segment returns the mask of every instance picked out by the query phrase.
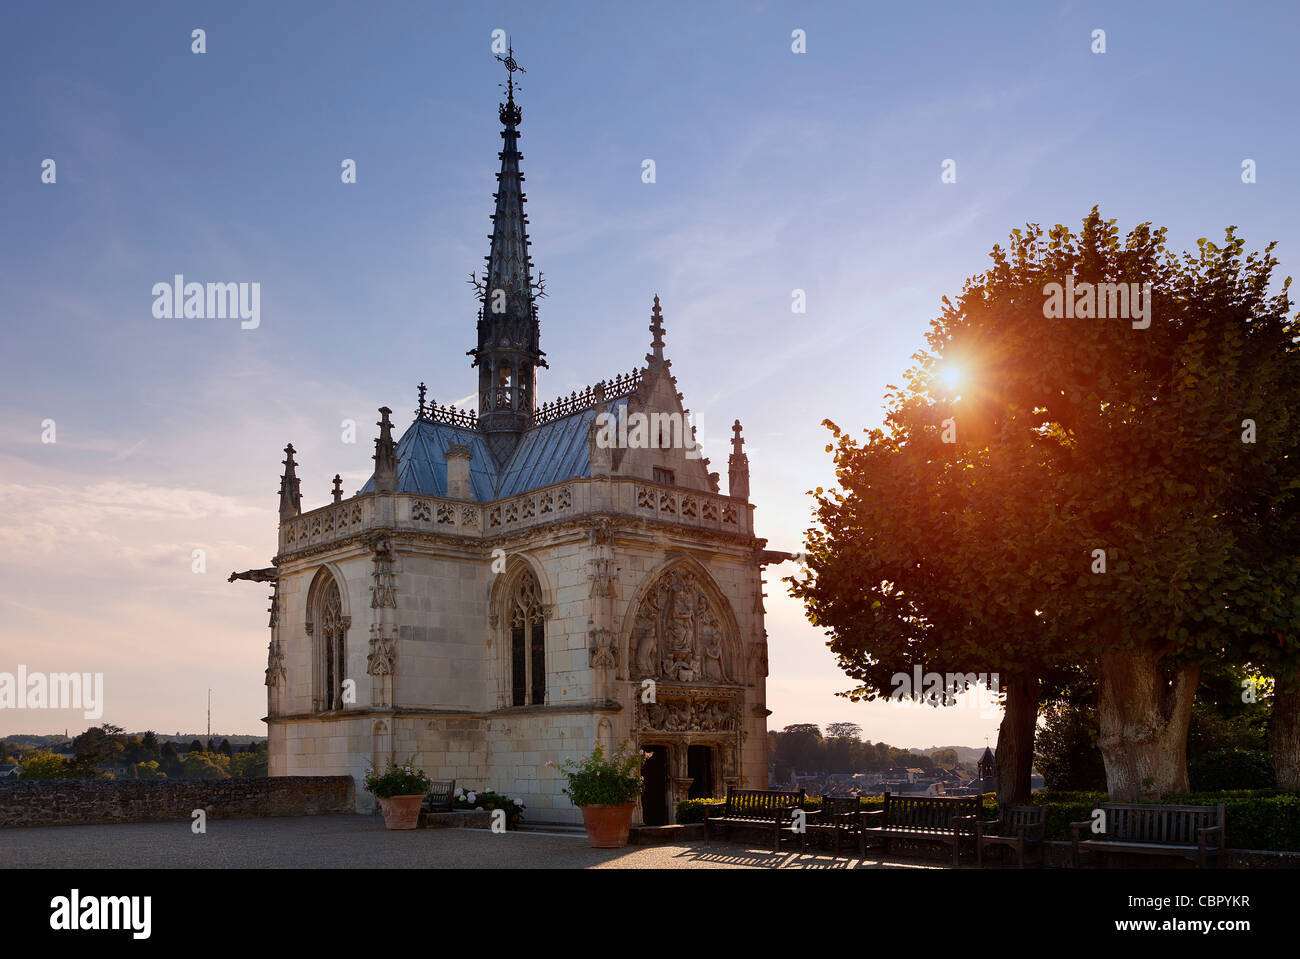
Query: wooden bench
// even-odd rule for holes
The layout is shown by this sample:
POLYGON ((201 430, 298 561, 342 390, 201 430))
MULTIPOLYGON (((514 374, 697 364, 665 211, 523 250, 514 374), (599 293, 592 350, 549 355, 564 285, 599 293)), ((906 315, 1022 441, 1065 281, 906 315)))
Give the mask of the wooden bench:
POLYGON ((1081 851, 1098 854, 1117 853, 1176 856, 1196 862, 1199 867, 1205 868, 1211 856, 1222 867, 1225 848, 1225 805, 1210 806, 1168 805, 1140 803, 1103 803, 1096 807, 1104 812, 1104 829, 1093 838, 1081 839, 1085 831, 1092 835, 1093 820, 1071 823, 1073 865, 1079 869, 1081 851))
POLYGON ((856 836, 858 845, 859 858, 865 857, 865 840, 861 802, 857 796, 844 796, 826 795, 821 798, 821 809, 808 812, 808 828, 824 832, 829 830, 832 834, 834 855, 839 855, 842 836, 856 836))
POLYGON ((1041 866, 1043 856, 1047 807, 1027 805, 1000 806, 998 819, 991 820, 975 819, 977 862, 982 868, 985 849, 996 847, 1015 850, 1018 866, 1023 868, 1027 851, 1036 849, 1038 860, 1041 866))
POLYGON ((432 782, 422 802, 421 812, 450 812, 453 808, 453 799, 456 781, 454 780, 443 782, 432 782))
MULTIPOLYGON (((779 851, 783 831, 794 833, 792 825, 794 809, 801 808, 805 800, 805 790, 790 791, 739 789, 728 786, 724 803, 715 815, 707 816, 704 822, 705 843, 708 843, 714 831, 721 829, 724 833, 732 825, 756 825, 771 826, 775 853, 779 851)), ((800 831, 801 847, 806 849, 806 831, 800 831)))
POLYGON ((974 840, 976 819, 979 811, 980 796, 936 797, 895 795, 885 791, 883 809, 861 812, 864 823, 864 838, 879 838, 886 853, 892 839, 931 840, 951 845, 953 852, 953 865, 958 866, 962 839, 974 840))

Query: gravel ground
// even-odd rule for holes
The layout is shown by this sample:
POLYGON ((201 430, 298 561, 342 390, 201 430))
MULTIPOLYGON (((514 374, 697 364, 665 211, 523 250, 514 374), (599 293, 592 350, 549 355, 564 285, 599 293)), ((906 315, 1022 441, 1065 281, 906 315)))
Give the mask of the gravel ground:
POLYGON ((589 848, 583 835, 514 832, 499 834, 477 829, 426 829, 387 832, 378 816, 339 815, 333 816, 224 820, 208 820, 206 835, 193 835, 189 822, 0 829, 0 867, 5 868, 449 868, 771 868, 840 869, 850 868, 935 869, 943 865, 800 854, 794 849, 778 853, 737 843, 686 844, 606 850, 589 848))

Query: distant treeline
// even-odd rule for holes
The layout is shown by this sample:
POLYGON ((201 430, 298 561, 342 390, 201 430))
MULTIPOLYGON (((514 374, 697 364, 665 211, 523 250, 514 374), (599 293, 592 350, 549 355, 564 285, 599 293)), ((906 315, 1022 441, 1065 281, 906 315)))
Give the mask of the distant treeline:
POLYGON ((928 772, 936 768, 958 768, 960 764, 957 752, 952 748, 939 749, 928 755, 912 752, 904 748, 861 740, 861 727, 853 723, 830 723, 824 736, 817 724, 797 724, 786 726, 781 732, 769 731, 769 755, 777 766, 788 767, 802 773, 837 773, 882 772, 891 768, 918 768, 928 772))
POLYGON ((68 745, 66 737, 15 736, 0 741, 0 764, 18 764, 22 780, 133 778, 146 779, 188 779, 253 778, 267 776, 267 747, 265 741, 252 741, 243 746, 232 744, 229 738, 207 740, 206 745, 196 738, 187 744, 174 742, 151 731, 138 735, 124 733, 121 727, 105 724, 88 730, 71 740, 71 758, 55 753, 55 748, 68 745), (37 740, 25 749, 13 740, 37 740))

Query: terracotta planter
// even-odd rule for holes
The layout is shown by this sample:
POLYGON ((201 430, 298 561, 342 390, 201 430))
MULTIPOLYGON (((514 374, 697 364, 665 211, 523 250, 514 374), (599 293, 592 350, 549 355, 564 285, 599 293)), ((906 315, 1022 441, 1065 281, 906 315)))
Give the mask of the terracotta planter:
POLYGON ((633 802, 615 806, 587 805, 581 807, 590 847, 598 848, 621 848, 627 845, 632 818, 637 803, 633 802))
POLYGON ((414 794, 379 798, 380 805, 385 819, 386 828, 391 830, 408 829, 414 829, 418 827, 423 794, 414 794))

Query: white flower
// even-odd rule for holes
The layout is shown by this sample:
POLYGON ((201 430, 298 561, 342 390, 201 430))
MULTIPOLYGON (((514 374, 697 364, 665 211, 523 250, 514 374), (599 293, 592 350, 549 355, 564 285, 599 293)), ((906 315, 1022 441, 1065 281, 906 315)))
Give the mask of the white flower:
POLYGON ((466 797, 468 802, 472 803, 476 801, 476 793, 470 792, 466 797))
POLYGON ((462 787, 458 787, 455 791, 454 795, 458 798, 464 795, 464 791, 462 787))
POLYGON ((522 807, 523 803, 521 799, 517 798, 512 801, 516 804, 516 805, 522 807))

